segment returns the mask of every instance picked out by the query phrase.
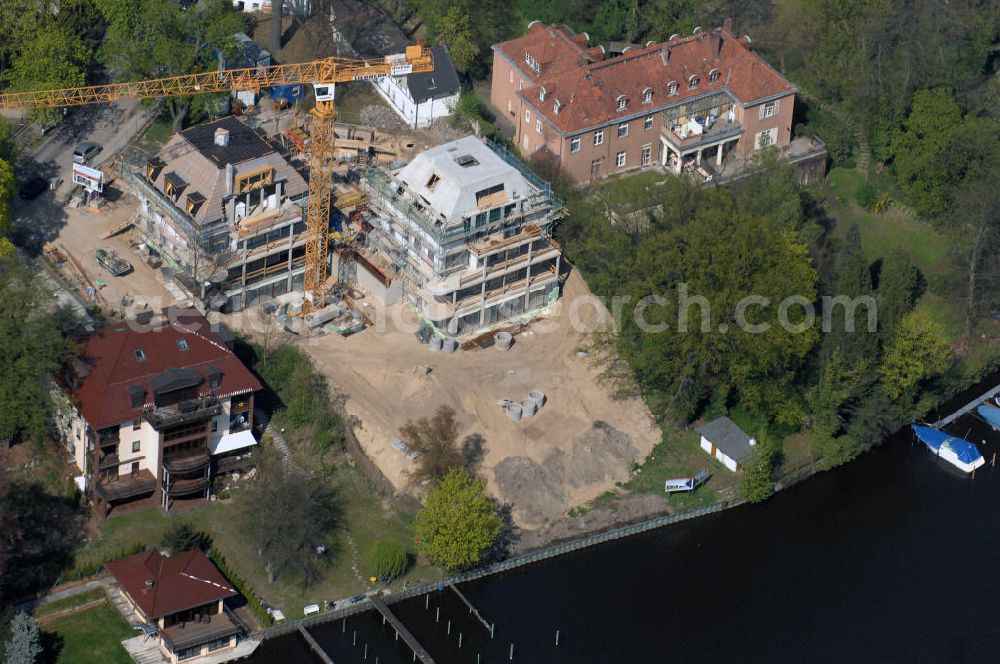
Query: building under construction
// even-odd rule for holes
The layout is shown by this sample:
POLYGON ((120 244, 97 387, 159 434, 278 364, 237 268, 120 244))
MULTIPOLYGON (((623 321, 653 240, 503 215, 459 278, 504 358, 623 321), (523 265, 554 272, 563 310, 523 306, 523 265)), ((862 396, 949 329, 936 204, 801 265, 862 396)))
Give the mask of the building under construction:
POLYGON ((559 296, 561 250, 549 235, 562 207, 548 185, 499 145, 470 136, 429 149, 398 170, 369 169, 361 179, 368 197, 368 212, 363 221, 363 241, 355 243, 351 274, 345 280, 362 286, 387 303, 405 296, 426 322, 449 334, 464 335, 522 317, 551 305, 559 296))
POLYGON ((140 202, 134 222, 139 235, 151 254, 159 258, 208 306, 231 311, 241 310, 254 302, 302 289, 305 260, 307 181, 271 143, 241 121, 230 117, 193 127, 174 135, 157 155, 123 162, 123 173, 140 202))

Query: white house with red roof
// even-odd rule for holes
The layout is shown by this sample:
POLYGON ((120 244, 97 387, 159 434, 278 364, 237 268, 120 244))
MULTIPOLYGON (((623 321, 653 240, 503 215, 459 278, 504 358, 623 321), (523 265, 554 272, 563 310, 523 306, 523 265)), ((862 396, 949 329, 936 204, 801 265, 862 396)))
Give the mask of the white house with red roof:
POLYGON ((524 155, 552 160, 575 181, 587 181, 638 168, 660 166, 678 173, 703 166, 719 168, 731 154, 744 161, 769 146, 787 147, 792 139, 792 117, 797 89, 753 50, 749 36, 734 35, 730 20, 713 30, 696 29, 694 34, 640 47, 624 47, 621 56, 606 58, 603 47, 590 47, 587 34, 577 34, 565 26, 547 26, 534 21, 524 36, 494 45, 491 102, 515 126, 515 142, 524 155))
POLYGON ((229 473, 244 473, 254 466, 253 395, 262 386, 231 350, 232 337, 226 329, 210 324, 200 313, 192 309, 167 310, 165 320, 145 325, 133 320, 112 324, 93 332, 81 340, 81 358, 63 379, 63 407, 55 420, 82 475, 78 482, 95 505, 103 505, 106 515, 116 506, 151 497, 166 511, 177 499, 208 497, 213 477, 229 473))

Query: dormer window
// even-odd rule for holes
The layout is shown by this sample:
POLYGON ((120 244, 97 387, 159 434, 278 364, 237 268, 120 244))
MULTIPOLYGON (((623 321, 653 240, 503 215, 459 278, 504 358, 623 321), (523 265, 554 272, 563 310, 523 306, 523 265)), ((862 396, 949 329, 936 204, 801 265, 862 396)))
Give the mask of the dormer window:
POLYGON ((164 184, 165 193, 174 201, 176 202, 183 190, 187 185, 186 181, 175 172, 170 172, 165 175, 164 184))
POLYGON ((621 111, 625 109, 627 105, 627 98, 623 95, 617 96, 617 111, 621 111))
POLYGON ((426 188, 431 191, 435 191, 434 190, 440 181, 440 177, 433 172, 426 184, 426 188))
POLYGON ((709 83, 715 83, 719 81, 721 75, 719 69, 712 69, 709 74, 709 83))
POLYGON ((652 88, 646 88, 643 92, 643 103, 651 103, 653 96, 653 92, 652 88))
POLYGON ((145 361, 146 357, 145 353, 144 353, 143 349, 135 349, 134 356, 137 362, 141 362, 145 361))
POLYGON ((142 387, 137 385, 133 385, 128 387, 128 393, 129 395, 131 408, 136 409, 142 408, 144 406, 146 399, 146 390, 142 387))
POLYGON ((154 158, 146 163, 146 179, 151 182, 155 181, 161 171, 165 166, 165 162, 158 158, 154 158))
POLYGON ((195 216, 206 199, 203 195, 198 192, 191 192, 187 197, 187 212, 191 217, 195 216))
POLYGON ((562 104, 561 104, 560 100, 556 99, 553 106, 554 113, 558 114, 561 109, 562 104))
POLYGON ((214 366, 210 366, 206 368, 205 372, 209 380, 210 389, 214 390, 220 388, 223 375, 222 371, 218 368, 214 366))
POLYGON ((540 64, 530 53, 526 52, 525 53, 524 59, 529 68, 537 74, 540 74, 540 64))
POLYGON ((689 89, 693 90, 697 89, 699 81, 698 77, 696 75, 692 75, 689 79, 688 84, 689 82, 689 89))
POLYGON ((186 339, 181 338, 176 341, 177 346, 180 351, 187 351, 189 347, 186 339))
POLYGON ((671 81, 668 86, 668 96, 677 96, 679 89, 679 84, 675 81, 671 81))
POLYGON ((542 86, 539 91, 539 101, 544 103, 546 95, 547 92, 544 86, 542 86))

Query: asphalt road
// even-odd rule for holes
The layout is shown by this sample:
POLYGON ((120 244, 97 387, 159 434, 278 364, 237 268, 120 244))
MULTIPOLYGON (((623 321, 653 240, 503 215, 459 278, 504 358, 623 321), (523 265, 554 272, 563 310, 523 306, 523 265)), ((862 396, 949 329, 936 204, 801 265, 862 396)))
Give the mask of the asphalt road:
POLYGON ((89 165, 99 168, 133 140, 153 112, 133 100, 114 103, 74 108, 66 116, 49 134, 36 144, 32 139, 38 135, 29 130, 18 137, 21 142, 33 142, 33 147, 22 146, 21 155, 16 170, 20 180, 37 175, 49 180, 57 176, 63 180, 55 192, 45 192, 31 202, 15 198, 12 213, 13 221, 11 234, 14 242, 29 251, 38 251, 44 243, 55 239, 66 220, 63 204, 72 188, 71 175, 73 149, 83 141, 97 142, 103 148, 89 165))

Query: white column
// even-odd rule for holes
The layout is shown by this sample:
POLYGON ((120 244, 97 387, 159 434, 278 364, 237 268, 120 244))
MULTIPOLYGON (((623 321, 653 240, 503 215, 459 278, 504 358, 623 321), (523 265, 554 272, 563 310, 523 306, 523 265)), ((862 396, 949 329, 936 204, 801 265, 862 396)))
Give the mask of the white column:
POLYGON ((679 150, 677 152, 677 159, 676 174, 682 174, 683 170, 683 153, 679 150))
POLYGON ((720 143, 718 146, 716 164, 721 166, 722 162, 724 143, 720 143))
POLYGON ((669 148, 667 144, 666 140, 661 137, 661 153, 660 157, 661 161, 661 166, 666 166, 667 164, 669 153, 669 148))
POLYGON ((696 163, 699 167, 701 164, 703 149, 699 149, 697 152, 696 159, 696 163))

